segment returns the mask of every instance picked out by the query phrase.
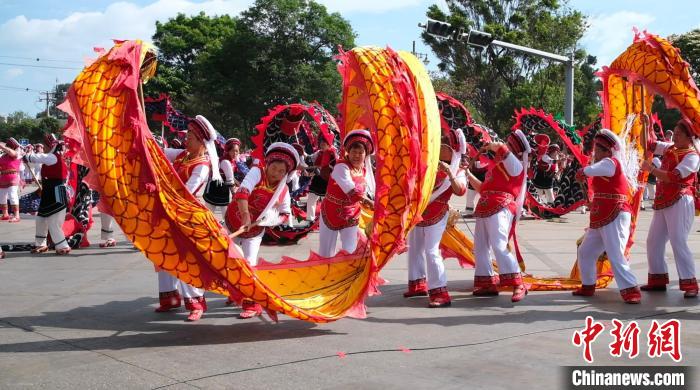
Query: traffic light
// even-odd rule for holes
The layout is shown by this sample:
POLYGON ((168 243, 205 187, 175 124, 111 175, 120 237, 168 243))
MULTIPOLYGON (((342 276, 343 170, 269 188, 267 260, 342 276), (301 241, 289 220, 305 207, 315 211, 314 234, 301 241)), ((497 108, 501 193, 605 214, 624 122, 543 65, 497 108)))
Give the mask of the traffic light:
POLYGON ((445 22, 429 19, 426 26, 426 32, 429 34, 437 37, 446 38, 453 36, 456 29, 450 24, 445 22))
POLYGON ((467 44, 481 48, 485 48, 489 46, 494 39, 491 34, 484 32, 476 30, 470 30, 467 37, 467 44))

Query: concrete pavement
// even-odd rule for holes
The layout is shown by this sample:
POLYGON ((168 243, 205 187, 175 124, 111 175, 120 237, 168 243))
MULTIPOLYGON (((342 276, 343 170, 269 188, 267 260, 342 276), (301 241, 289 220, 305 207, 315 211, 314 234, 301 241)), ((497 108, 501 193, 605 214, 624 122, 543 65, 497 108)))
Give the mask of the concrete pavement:
MULTIPOLYGON (((381 288, 383 294, 369 299, 367 320, 344 319, 330 324, 315 325, 283 317, 275 324, 266 319, 237 320, 238 309, 224 307, 224 297, 207 295, 210 311, 197 323, 184 323, 185 310, 169 314, 153 313, 157 299, 156 277, 151 264, 121 236, 117 248, 99 249, 99 217, 89 236, 94 245, 65 257, 10 252, 0 266, 0 389, 40 388, 55 389, 95 388, 144 389, 230 388, 241 389, 291 388, 382 389, 421 388, 468 389, 561 388, 559 367, 584 364, 580 349, 571 344, 572 333, 583 328, 585 316, 592 315, 598 321, 639 319, 641 356, 632 360, 611 357, 606 349, 612 340, 607 330, 592 347, 596 364, 621 365, 674 365, 670 357, 646 358, 646 334, 652 320, 681 319, 683 364, 693 366, 700 360, 700 335, 698 299, 684 299, 678 290, 675 268, 670 261, 672 285, 667 293, 643 293, 643 305, 625 305, 614 286, 598 292, 594 298, 571 297, 570 292, 532 292, 520 304, 512 304, 508 293, 495 298, 471 297, 473 270, 461 270, 454 260, 448 260, 449 287, 454 300, 450 309, 427 309, 427 299, 403 299, 406 279, 406 255, 402 255, 391 261, 381 274, 391 282, 381 288)), ((575 258, 575 240, 582 234, 588 215, 570 214, 564 223, 525 220, 518 230, 529 273, 543 276, 568 275, 575 258)), ((631 265, 640 282, 646 281, 646 261, 644 244, 651 213, 642 211, 631 265)), ((28 217, 18 224, 0 223, 0 243, 30 242, 34 234, 34 222, 28 217)), ((263 247, 261 256, 278 260, 282 254, 305 259, 310 247, 316 248, 318 235, 314 233, 299 245, 291 247, 263 247)), ((700 253, 700 233, 692 233, 689 241, 694 253, 700 253)), ((475 226, 469 220, 458 225, 469 234, 475 226)))

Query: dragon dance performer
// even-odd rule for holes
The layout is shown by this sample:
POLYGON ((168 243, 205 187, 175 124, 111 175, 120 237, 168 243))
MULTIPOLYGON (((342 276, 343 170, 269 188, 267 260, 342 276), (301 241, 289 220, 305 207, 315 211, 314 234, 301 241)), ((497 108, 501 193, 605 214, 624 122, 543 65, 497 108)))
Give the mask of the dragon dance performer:
MULTIPOLYGON (((216 138, 216 132, 213 127, 205 117, 197 115, 194 120, 190 121, 185 142, 186 150, 165 148, 164 152, 167 158, 173 163, 173 167, 189 192, 196 196, 200 193, 209 177, 210 166, 218 166, 218 157, 216 153, 214 142, 216 138)), ((196 321, 200 319, 207 307, 203 289, 194 287, 179 280, 165 271, 159 270, 158 274, 159 296, 160 306, 154 311, 159 312, 166 312, 181 306, 181 297, 178 291, 178 285, 184 297, 186 309, 190 311, 186 321, 196 321)), ((212 174, 213 180, 221 180, 219 170, 213 170, 212 174)))
POLYGON ((673 134, 672 143, 658 142, 651 145, 649 150, 653 150, 655 154, 662 154, 661 167, 657 168, 646 160, 641 167, 657 178, 657 188, 653 205, 654 212, 648 234, 646 247, 649 267, 648 282, 641 290, 665 291, 669 278, 665 257, 665 244, 670 240, 680 281, 679 286, 685 297, 689 298, 698 296, 698 287, 693 256, 687 242, 689 234, 693 224, 695 212, 694 194, 697 175, 700 164, 700 159, 696 145, 698 140, 694 135, 691 124, 683 119, 676 124, 673 134))
POLYGON ((451 130, 449 136, 444 138, 440 153, 440 162, 434 189, 431 195, 430 202, 422 215, 422 220, 409 234, 408 239, 409 277, 408 290, 403 297, 423 296, 428 295, 430 300, 429 307, 434 308, 451 306, 451 299, 447 289, 447 277, 445 271, 444 262, 440 252, 440 242, 447 225, 449 214, 449 200, 453 195, 462 196, 466 193, 467 181, 465 171, 460 169, 461 157, 466 151, 467 145, 462 129, 451 130))
POLYGON ((49 153, 34 153, 23 156, 26 163, 42 163, 41 173, 42 191, 36 222, 35 247, 31 253, 43 253, 49 250, 47 243, 48 234, 50 234, 58 255, 65 255, 70 253, 71 249, 65 238, 62 227, 65 220, 66 210, 69 202, 66 185, 69 170, 64 160, 63 145, 54 134, 46 134, 45 141, 49 153))
POLYGON ((603 129, 594 137, 593 164, 578 171, 576 176, 579 181, 583 181, 585 177, 590 177, 590 187, 593 193, 593 199, 591 203, 590 224, 578 249, 578 266, 581 277, 582 287, 572 293, 578 296, 594 296, 596 284, 596 261, 605 251, 610 260, 621 296, 626 303, 636 304, 641 302, 641 293, 636 280, 624 255, 630 233, 631 215, 631 206, 628 199, 628 195, 633 187, 632 173, 627 173, 623 165, 624 147, 620 138, 608 129, 603 129))
POLYGON ((533 184, 537 190, 538 196, 549 204, 553 204, 555 200, 554 185, 555 177, 559 171, 558 156, 560 149, 559 145, 555 143, 549 145, 546 153, 541 156, 537 161, 534 178, 533 179, 533 184))
POLYGON ((1 220, 11 222, 20 222, 19 209, 19 187, 21 183, 20 168, 22 165, 22 160, 21 145, 13 138, 9 138, 8 143, 0 143, 0 151, 4 152, 0 158, 0 212, 2 212, 2 216, 1 220), (10 204, 8 214, 8 199, 10 204))
POLYGON ((528 292, 523 282, 517 259, 508 249, 509 236, 514 235, 514 224, 519 218, 524 200, 528 159, 531 148, 522 130, 515 130, 507 138, 507 144, 491 143, 483 148, 495 153, 495 163, 489 169, 483 183, 468 171, 468 179, 480 194, 480 199, 475 210, 476 224, 474 235, 474 252, 476 264, 473 294, 477 296, 489 296, 498 295, 498 286, 513 286, 512 302, 519 302, 528 292), (494 273, 491 262, 490 251, 492 251, 498 264, 500 277, 494 273))
POLYGON ((340 234, 341 249, 350 253, 354 252, 357 246, 359 227, 359 219, 361 208, 361 203, 371 207, 372 202, 367 198, 373 196, 375 186, 370 157, 374 152, 375 148, 369 131, 364 129, 349 131, 343 141, 343 148, 345 152, 345 158, 336 164, 331 174, 326 195, 321 204, 321 214, 319 232, 319 254, 324 257, 334 256, 337 252, 337 239, 340 234))
POLYGON ((317 203, 321 197, 326 196, 330 176, 337 159, 336 149, 332 147, 333 141, 333 137, 332 133, 321 133, 319 140, 319 150, 314 153, 310 156, 313 163, 313 167, 317 170, 317 174, 312 177, 307 198, 307 203, 306 210, 307 216, 306 220, 312 223, 316 220, 317 203))
MULTIPOLYGON (((236 205, 229 205, 226 214, 226 224, 230 231, 240 233, 233 241, 241 247, 244 257, 253 268, 258 264, 258 254, 264 233, 265 227, 277 226, 286 222, 291 212, 291 200, 287 183, 288 175, 298 168, 299 162, 299 156, 294 147, 282 142, 276 142, 269 146, 265 155, 265 165, 264 170, 256 166, 251 169, 245 177, 235 195, 236 205)), ((251 300, 245 299, 242 303, 242 311, 238 317, 243 318, 251 318, 262 314, 262 307, 258 304, 251 300)))
POLYGON ((219 172, 221 177, 225 178, 225 181, 215 181, 210 177, 203 193, 203 198, 207 207, 212 213, 216 214, 217 210, 221 210, 222 217, 226 215, 226 210, 231 200, 232 190, 235 184, 234 173, 234 168, 231 161, 227 158, 223 147, 217 145, 217 153, 221 152, 219 162, 219 172))

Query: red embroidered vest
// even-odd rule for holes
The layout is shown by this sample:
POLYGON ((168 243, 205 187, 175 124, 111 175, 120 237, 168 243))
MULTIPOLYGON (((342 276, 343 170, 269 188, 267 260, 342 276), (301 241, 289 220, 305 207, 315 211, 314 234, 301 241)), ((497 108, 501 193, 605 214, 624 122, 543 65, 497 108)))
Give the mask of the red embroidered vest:
POLYGON ((612 222, 618 215, 622 211, 630 212, 631 210, 628 197, 630 192, 629 184, 622 170, 620 163, 615 158, 611 158, 615 165, 615 172, 612 177, 596 176, 591 179, 590 183, 593 194, 593 199, 591 203, 590 223, 589 227, 595 229, 600 228, 612 222))
POLYGON ((22 159, 16 159, 6 154, 1 156, 0 157, 0 188, 6 188, 19 185, 20 183, 19 169, 22 162, 22 159))
POLYGON ((317 156, 314 162, 314 166, 319 167, 320 175, 324 180, 328 181, 333 168, 332 165, 336 158, 334 149, 330 149, 326 151, 320 151, 317 156))
MULTIPOLYGON (((247 199, 251 222, 255 222, 272 198, 277 187, 268 187, 266 175, 263 170, 261 172, 262 179, 248 195, 248 190, 242 187, 236 195, 236 199, 247 199)), ((227 209, 226 216, 226 222, 231 232, 235 232, 242 226, 240 213, 237 202, 232 202, 227 209)), ((245 238, 253 238, 260 234, 265 228, 258 226, 245 233, 240 234, 238 237, 245 238)), ((287 188, 285 185, 280 195, 279 202, 283 200, 286 194, 287 188)))
MULTIPOLYGON (((333 230, 339 230, 349 227, 358 225, 361 208, 360 201, 364 195, 365 191, 365 172, 364 168, 361 176, 351 176, 355 185, 355 189, 348 194, 345 193, 332 177, 330 177, 326 195, 321 204, 321 216, 326 226, 333 230)), ((336 166, 343 164, 348 165, 345 161, 341 161, 336 166)))
POLYGON ((657 180, 656 193, 653 208, 656 210, 664 209, 673 205, 684 195, 694 195, 694 183, 697 175, 693 173, 682 179, 675 169, 685 157, 690 154, 696 153, 695 149, 678 149, 672 146, 665 150, 662 159, 662 164, 660 169, 668 172, 672 182, 657 180))
MULTIPOLYGON (((183 183, 186 184, 195 168, 201 165, 211 166, 208 155, 204 155, 193 159, 188 159, 189 153, 185 150, 179 154, 173 162, 173 166, 183 183)), ((198 193, 202 186, 206 184, 206 180, 196 189, 192 192, 195 196, 198 193)))
MULTIPOLYGON (((423 227, 434 225, 439 222, 449 210, 449 200, 453 194, 460 196, 467 192, 465 187, 461 193, 455 193, 451 186, 436 198, 436 199, 429 203, 422 215, 422 221, 417 225, 423 227)), ((449 180, 447 174, 441 171, 439 171, 437 175, 435 184, 434 191, 440 187, 445 179, 449 180)))
POLYGON ((512 177, 509 175, 503 162, 504 161, 500 161, 489 169, 483 182, 482 182, 479 201, 474 212, 474 216, 480 218, 485 218, 495 214, 507 207, 514 216, 517 207, 515 202, 521 190, 523 181, 526 173, 525 168, 518 176, 512 177))
POLYGON ((42 179, 57 180, 66 180, 68 176, 68 168, 61 154, 53 153, 57 159, 57 163, 51 165, 43 164, 40 171, 42 179))

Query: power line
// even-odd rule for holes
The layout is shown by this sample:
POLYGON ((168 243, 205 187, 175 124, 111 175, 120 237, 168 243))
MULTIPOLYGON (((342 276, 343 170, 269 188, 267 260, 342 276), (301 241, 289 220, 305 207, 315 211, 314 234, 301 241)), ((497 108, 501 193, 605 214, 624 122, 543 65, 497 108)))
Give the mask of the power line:
POLYGON ((54 66, 42 65, 20 64, 12 63, 8 63, 0 62, 0 65, 13 66, 25 67, 42 68, 58 69, 75 70, 80 70, 83 68, 67 67, 54 66))
POLYGON ((56 62, 77 63, 83 63, 82 61, 70 60, 52 59, 48 59, 36 57, 30 57, 12 56, 0 55, 0 58, 20 59, 25 60, 37 61, 56 62))
POLYGON ((0 85, 0 89, 1 88, 16 90, 20 91, 24 91, 43 92, 40 90, 38 90, 30 88, 26 88, 11 86, 4 85, 0 85))

